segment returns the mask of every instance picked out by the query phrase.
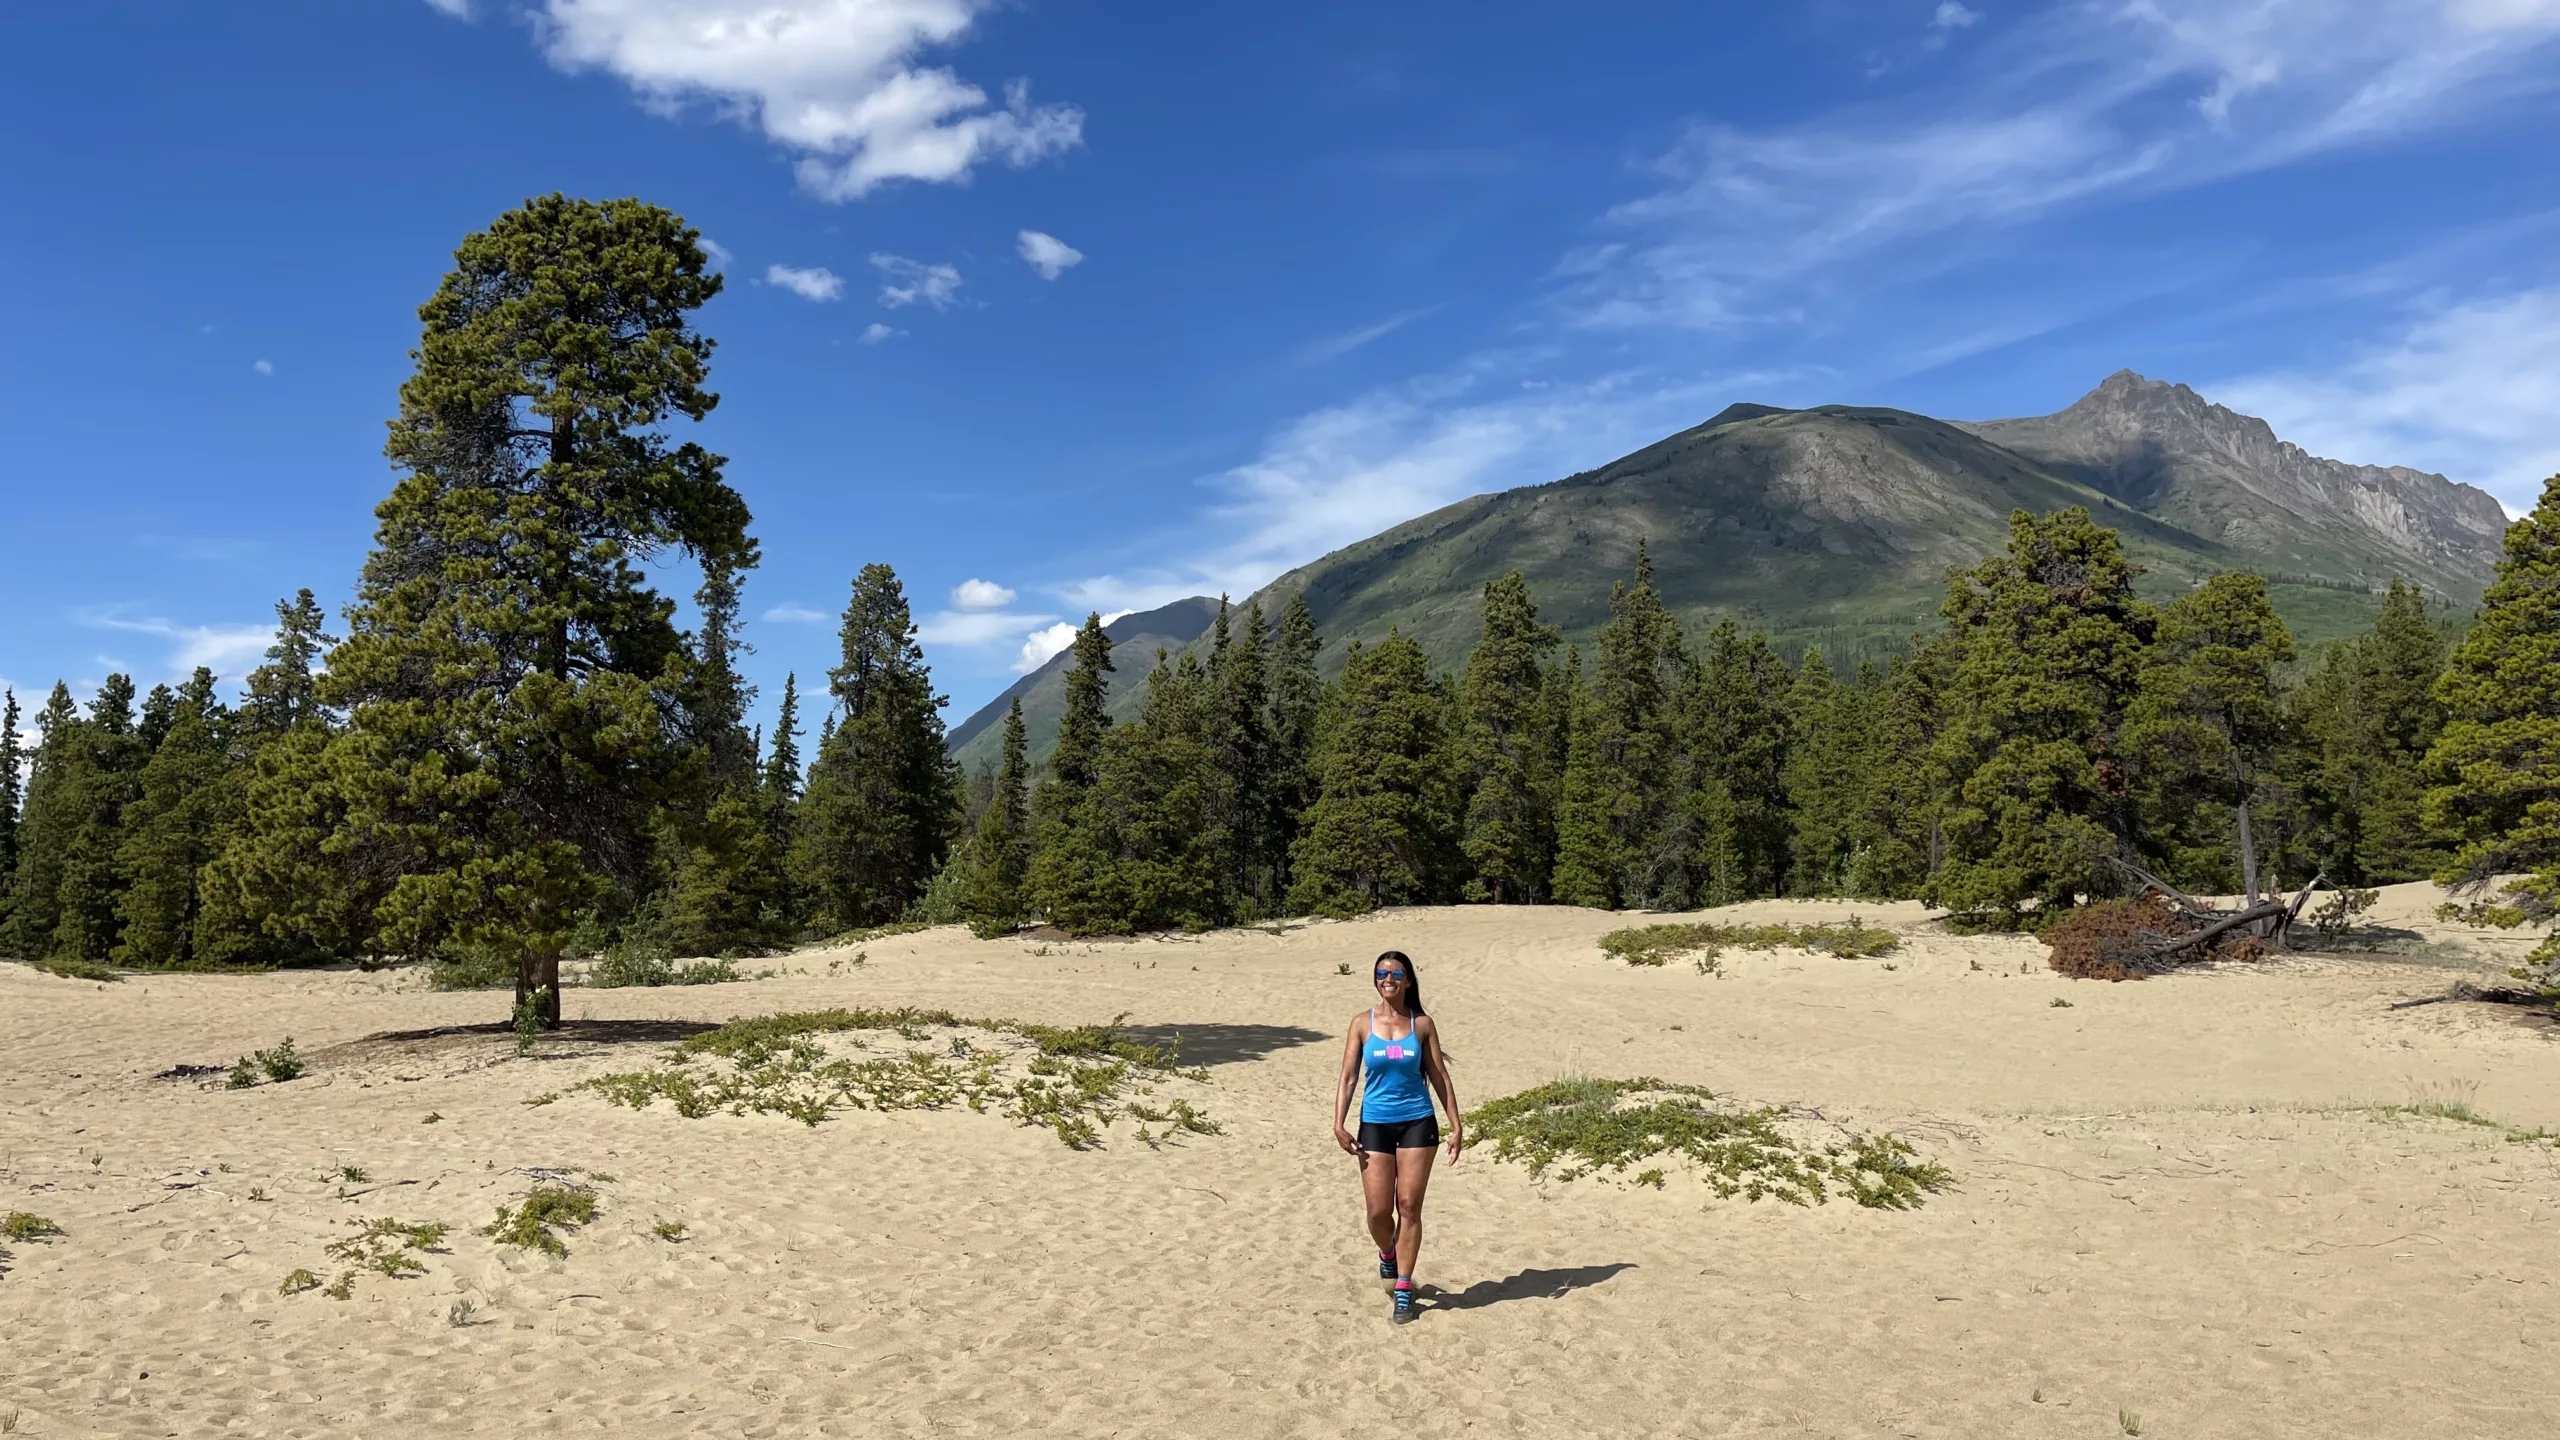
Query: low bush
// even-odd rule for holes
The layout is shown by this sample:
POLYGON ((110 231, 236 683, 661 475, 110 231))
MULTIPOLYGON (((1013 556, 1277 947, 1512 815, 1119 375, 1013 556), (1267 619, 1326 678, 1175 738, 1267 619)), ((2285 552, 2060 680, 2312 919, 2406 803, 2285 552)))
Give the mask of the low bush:
MULTIPOLYGON (((1568 1078, 1487 1103, 1467 1117, 1467 1146, 1491 1143, 1495 1158, 1523 1163, 1534 1177, 1569 1181, 1604 1171, 1617 1176, 1638 1163, 1666 1156, 1688 1160, 1719 1197, 1772 1198, 1799 1205, 1825 1203, 1836 1190, 1865 1207, 1914 1209, 1928 1193, 1953 1183, 1944 1167, 1918 1160, 1908 1143, 1893 1135, 1853 1132, 1783 1108, 1724 1109, 1706 1088, 1646 1078, 1623 1080, 1568 1078)), ((1658 1167, 1637 1174, 1636 1183, 1661 1189, 1666 1179, 1658 1167)))
POLYGON ((595 1221, 599 1206, 593 1191, 569 1185, 544 1183, 535 1185, 516 1206, 498 1206, 494 1219, 479 1232, 502 1244, 534 1249, 554 1257, 565 1257, 568 1252, 557 1231, 564 1229, 575 1230, 595 1221))
POLYGON ((53 957, 32 962, 35 969, 62 978, 109 983, 121 981, 124 977, 122 973, 103 964, 75 957, 53 957))
POLYGON ((513 950, 490 945, 455 942, 444 947, 429 964, 427 974, 430 988, 441 991, 479 990, 513 988, 517 978, 517 956, 513 950))
POLYGON ((1167 1078, 1206 1079, 1204 1071, 1180 1069, 1177 1048, 1132 1040, 1113 1025, 1059 1027, 1003 1020, 968 1019, 940 1010, 836 1009, 741 1019, 678 1043, 665 1066, 597 1077, 580 1085, 615 1104, 644 1109, 662 1098, 687 1119, 723 1112, 781 1114, 815 1127, 838 1109, 876 1110, 941 1109, 958 1103, 981 1113, 992 1108, 1023 1125, 1050 1127, 1070 1149, 1088 1149, 1123 1113, 1138 1119, 1141 1140, 1151 1145, 1176 1132, 1217 1134, 1216 1125, 1184 1100, 1156 1112, 1134 1100, 1167 1078), (875 1031, 893 1032, 912 1048, 896 1055, 858 1058, 829 1053, 822 1036, 875 1031), (957 1030, 940 1050, 924 1048, 935 1030, 957 1030))
POLYGON ((13 1242, 48 1242, 67 1233, 59 1225, 43 1217, 24 1211, 13 1211, 0 1218, 0 1238, 13 1242))
POLYGON ((738 982, 751 978, 738 970, 734 961, 725 958, 678 962, 661 947, 637 945, 611 947, 587 974, 587 985, 600 988, 683 986, 738 982))
POLYGON ((1719 952, 1728 948, 1762 951, 1783 947, 1796 947, 1847 958, 1866 958, 1890 954, 1898 948, 1900 938, 1892 931, 1865 925, 1853 915, 1847 923, 1739 925, 1709 922, 1669 923, 1611 931, 1600 939, 1602 950, 1633 965, 1660 966, 1685 955, 1695 955, 1702 969, 1713 969, 1719 952))

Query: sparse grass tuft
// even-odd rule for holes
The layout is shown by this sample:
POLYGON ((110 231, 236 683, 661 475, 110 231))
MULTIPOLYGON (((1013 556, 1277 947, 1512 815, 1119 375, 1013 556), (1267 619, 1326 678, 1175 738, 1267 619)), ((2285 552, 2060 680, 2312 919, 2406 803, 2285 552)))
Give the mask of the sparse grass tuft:
POLYGON ((447 1315, 449 1325, 454 1328, 465 1328, 476 1323, 477 1303, 471 1298, 466 1296, 457 1299, 449 1308, 447 1315))
POLYGON ((57 957, 33 962, 34 969, 62 978, 105 983, 119 982, 124 978, 123 974, 105 965, 89 960, 71 957, 57 957))
POLYGON ((1695 955, 1700 973, 1715 973, 1720 952, 1728 948, 1762 951, 1783 947, 1797 947, 1846 958, 1867 958, 1892 953, 1899 946, 1899 937, 1890 930, 1865 926, 1854 915, 1847 923, 1798 925, 1731 925, 1711 922, 1669 923, 1611 931, 1600 939, 1602 950, 1633 965, 1660 966, 1684 955, 1695 955))
POLYGON ((503 1244, 533 1249, 554 1257, 565 1257, 568 1252, 556 1230, 577 1229, 595 1220, 599 1208, 593 1191, 556 1184, 536 1184, 515 1207, 499 1206, 491 1223, 479 1232, 503 1244))
POLYGON ((251 1057, 244 1055, 238 1059, 228 1073, 226 1088, 236 1090, 254 1087, 258 1082, 257 1070, 251 1057))
POLYGON ((654 949, 632 946, 612 949, 588 972, 587 985, 599 988, 686 986, 739 982, 754 978, 739 971, 734 961, 727 958, 680 962, 654 949))
MULTIPOLYGON (((1638 1162, 1666 1155, 1690 1160, 1720 1197, 1773 1198, 1796 1205, 1824 1203, 1836 1189, 1869 1208, 1904 1209, 1921 1205, 1926 1193, 1953 1183, 1945 1168, 1919 1160, 1899 1136, 1839 1131, 1823 1139, 1805 1138, 1820 1123, 1783 1109, 1719 1110, 1707 1088, 1649 1079, 1614 1080, 1568 1078, 1490 1102, 1468 1117, 1467 1144, 1493 1143, 1495 1158, 1520 1161, 1536 1176, 1568 1181, 1601 1171, 1622 1173, 1638 1162)), ((1637 1184, 1663 1185, 1661 1170, 1638 1172, 1637 1184)))
POLYGON ((440 1123, 443 1119, 440 1112, 430 1112, 421 1119, 421 1124, 433 1124, 440 1123))
POLYGON ((279 1288, 279 1295, 292 1296, 320 1288, 322 1281, 308 1268, 295 1268, 285 1277, 279 1288))
POLYGON ((324 1177, 348 1183, 362 1184, 371 1180, 371 1174, 365 1167, 354 1165, 340 1165, 330 1176, 324 1177))
POLYGON ((2058 996, 2049 1000, 2049 1008, 2074 1008, 2073 1002, 2058 996))
POLYGON ((0 1218, 0 1239, 12 1242, 48 1242, 67 1233, 59 1225, 43 1217, 24 1211, 13 1211, 0 1218))
POLYGON ((322 1293, 333 1300, 344 1301, 352 1298, 357 1271, 350 1269, 343 1272, 332 1282, 323 1289, 322 1293))
POLYGON ((2142 1421, 2139 1414, 2128 1409, 2119 1408, 2117 1420, 2122 1433, 2127 1436, 2140 1436, 2143 1432, 2142 1421))
POLYGON ((670 1243, 680 1242, 687 1238, 687 1226, 684 1222, 660 1220, 653 1225, 652 1232, 657 1238, 670 1243))
MULTIPOLYGON (((1205 1071, 1180 1069, 1177 1048, 1137 1042, 1110 1025, 1060 1027, 1004 1020, 967 1019, 942 1010, 833 1010, 740 1019, 677 1044, 668 1063, 652 1070, 601 1076, 581 1084, 613 1103, 642 1109, 663 1098, 682 1116, 696 1119, 716 1112, 781 1114, 814 1126, 839 1109, 941 1109, 956 1103, 982 1113, 991 1107, 1025 1125, 1047 1126, 1071 1149, 1099 1144, 1103 1129, 1164 1078, 1206 1079, 1205 1071), (831 1055, 820 1040, 835 1033, 891 1031, 913 1047, 900 1055, 858 1059, 831 1055), (940 1052, 925 1047, 931 1028, 988 1031, 995 1040, 956 1037, 940 1052)), ((1168 1111, 1140 1115, 1190 1133, 1217 1134, 1215 1125, 1183 1100, 1168 1111)))
POLYGON ((248 1059, 256 1064, 269 1082, 278 1083, 290 1081, 304 1075, 306 1068, 305 1061, 296 1050, 292 1038, 288 1036, 275 1047, 254 1052, 248 1059))

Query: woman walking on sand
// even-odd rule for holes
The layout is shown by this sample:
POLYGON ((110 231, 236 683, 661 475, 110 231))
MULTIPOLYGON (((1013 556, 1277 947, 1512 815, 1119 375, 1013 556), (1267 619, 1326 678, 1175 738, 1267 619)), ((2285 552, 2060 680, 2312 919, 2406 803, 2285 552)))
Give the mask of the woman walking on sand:
POLYGON ((1435 1022, 1425 1012, 1413 963, 1403 952, 1390 950, 1378 956, 1372 975, 1380 1003, 1351 1019, 1333 1110, 1333 1135, 1342 1149, 1360 1159, 1368 1227, 1377 1244, 1380 1280, 1392 1282, 1393 1320, 1400 1324, 1413 1319, 1413 1278, 1421 1241, 1421 1209, 1441 1135, 1434 1116, 1433 1093, 1449 1115, 1448 1152, 1453 1164, 1462 1151, 1463 1123, 1435 1022), (1342 1124, 1363 1071, 1357 1139, 1342 1124))

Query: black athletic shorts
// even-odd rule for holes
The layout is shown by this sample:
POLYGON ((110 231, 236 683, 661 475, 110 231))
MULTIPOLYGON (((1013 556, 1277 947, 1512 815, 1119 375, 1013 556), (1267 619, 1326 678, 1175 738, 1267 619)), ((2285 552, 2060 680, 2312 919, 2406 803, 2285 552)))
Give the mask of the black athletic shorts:
POLYGON ((1390 1152, 1407 1149, 1428 1149, 1439 1145, 1440 1136, 1435 1115, 1409 1121, 1385 1123, 1363 1122, 1358 1129, 1358 1149, 1368 1152, 1390 1152))

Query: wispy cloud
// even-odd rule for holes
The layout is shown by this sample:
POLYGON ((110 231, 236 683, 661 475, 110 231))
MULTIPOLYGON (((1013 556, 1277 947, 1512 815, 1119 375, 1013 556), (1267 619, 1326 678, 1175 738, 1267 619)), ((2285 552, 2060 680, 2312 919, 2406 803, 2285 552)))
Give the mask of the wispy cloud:
POLYGON ((868 258, 886 276, 878 300, 884 307, 895 308, 921 303, 938 310, 947 308, 954 301, 963 280, 956 267, 946 264, 928 264, 893 254, 875 253, 868 258))
POLYGON ((2545 479, 2560 467, 2560 287, 2549 287, 2436 306, 2417 315, 2397 336, 2347 355, 2334 366, 2274 372, 2220 382, 2209 390, 2221 403, 2268 420, 2278 433, 2313 452, 2359 463, 2413 465, 2481 486, 2517 513, 2533 504, 2545 479))
POLYGON ((1022 259, 1045 280, 1055 280, 1067 269, 1079 264, 1085 258, 1082 252, 1043 232, 1026 229, 1018 232, 1017 249, 1022 259))
POLYGON ((467 20, 473 18, 473 7, 472 0, 424 0, 430 7, 454 19, 467 20))
POLYGON ((258 374, 262 376, 270 376, 274 374, 275 368, 271 361, 262 358, 255 361, 251 368, 258 374))
POLYGON ((798 602, 782 602, 768 608, 762 615, 762 619, 771 623, 794 624, 815 624, 828 622, 832 617, 820 610, 798 602))
POLYGON ((1704 419, 1723 404, 1782 376, 1607 377, 1576 384, 1521 383, 1488 370, 1394 386, 1305 416, 1273 433, 1254 460, 1204 481, 1217 496, 1198 529, 1222 539, 1159 547, 1192 559, 1157 570, 1089 576, 1062 588, 1082 608, 1148 607, 1196 593, 1248 594, 1295 566, 1470 495, 1552 480, 1600 464, 1704 419))
POLYGON ((273 641, 272 626, 257 624, 187 625, 156 617, 130 615, 128 606, 116 605, 74 610, 72 621, 89 627, 151 636, 170 642, 164 666, 170 678, 182 677, 201 665, 223 677, 236 680, 253 667, 273 641))
POLYGON ((923 63, 925 54, 957 44, 995 0, 542 0, 534 15, 537 40, 550 63, 567 72, 602 71, 623 80, 651 110, 670 115, 695 106, 754 128, 799 158, 795 171, 803 189, 824 200, 849 202, 892 180, 960 181, 983 163, 1028 165, 1081 144, 1082 112, 1070 105, 1033 105, 1027 81, 1010 82, 1000 103, 950 69, 923 63))
POLYGON ((825 267, 802 268, 773 263, 766 272, 766 283, 787 290, 810 302, 832 302, 843 298, 845 287, 844 279, 825 267))
MULTIPOLYGON (((1930 91, 1841 112, 1793 128, 1759 131, 1700 121, 1653 164, 1659 188, 1608 216, 1619 237, 1570 254, 1557 271, 1569 315, 1587 325, 1719 327, 1792 315, 1829 273, 1900 246, 1937 244, 2097 198, 2182 188, 2461 120, 2517 93, 2560 86, 2560 3, 2547 0, 2127 0, 2063 6, 2008 28, 1930 91)), ((1941 9, 1933 27, 1958 25, 1958 7, 1941 9)))
POLYGON ((945 610, 929 615, 918 623, 918 637, 924 644, 975 649, 1014 642, 1028 630, 1058 620, 1054 614, 945 610))
POLYGON ((1382 320, 1313 342, 1300 348, 1295 357, 1301 365, 1320 365, 1348 354, 1445 308, 1447 301, 1437 304, 1405 310, 1382 320))
POLYGON ((734 260, 734 254, 716 241, 707 236, 699 236, 697 242, 704 253, 712 271, 717 272, 725 271, 734 260))
POLYGON ((880 322, 873 322, 866 326, 859 338, 861 343, 868 345, 876 345, 904 332, 880 322))
POLYGON ((1982 12, 1970 8, 1958 0, 1945 0, 1937 6, 1930 23, 1933 29, 1948 30, 1969 28, 1977 24, 1984 18, 1982 12))

